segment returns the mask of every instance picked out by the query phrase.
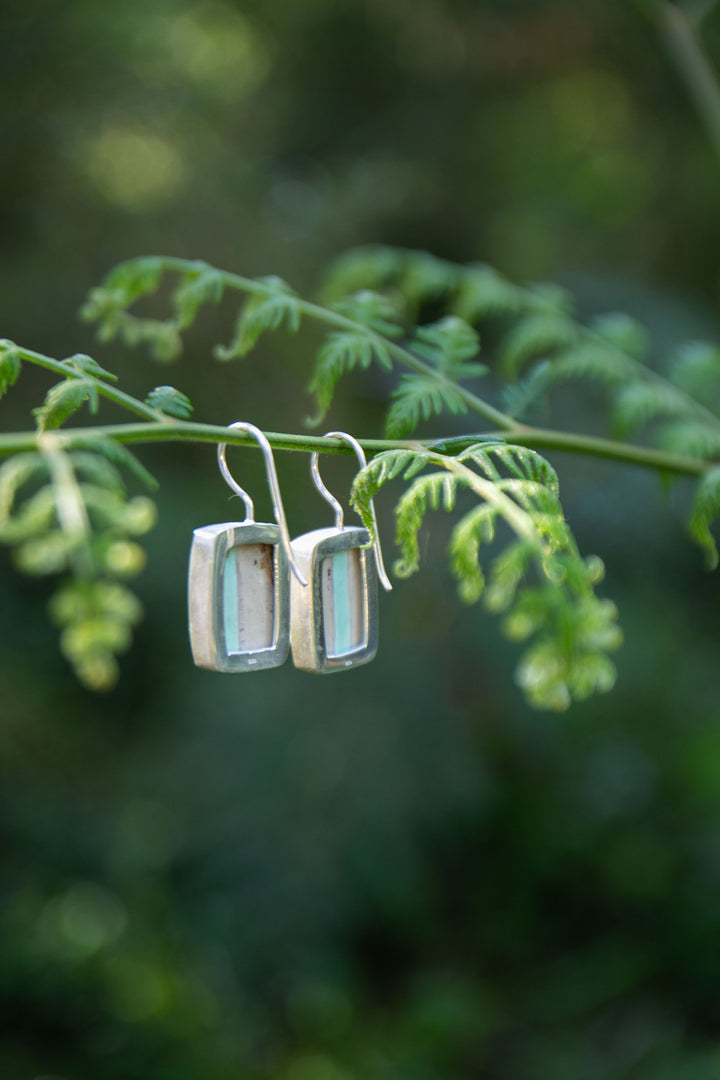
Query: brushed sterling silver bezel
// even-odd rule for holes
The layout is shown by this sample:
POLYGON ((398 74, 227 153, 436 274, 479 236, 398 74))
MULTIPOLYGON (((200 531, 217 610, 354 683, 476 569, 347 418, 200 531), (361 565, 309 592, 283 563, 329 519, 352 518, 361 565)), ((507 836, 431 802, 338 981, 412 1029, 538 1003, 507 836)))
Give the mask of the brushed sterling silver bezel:
POLYGON ((194 530, 189 564, 188 595, 190 640, 194 661, 198 666, 216 671, 236 673, 278 667, 286 661, 290 646, 290 578, 289 563, 281 542, 281 532, 278 525, 271 523, 243 523, 231 522, 206 526, 194 530), (273 548, 274 572, 273 611, 273 643, 268 648, 228 653, 225 630, 223 588, 223 576, 227 553, 233 548, 249 544, 271 544, 273 548))
POLYGON ((374 552, 369 546, 371 539, 370 533, 362 527, 331 527, 313 531, 294 539, 291 545, 294 558, 300 570, 308 578, 309 586, 303 587, 295 580, 291 580, 291 644, 294 664, 298 669, 318 673, 330 673, 349 669, 368 662, 374 658, 378 645, 378 602, 377 575, 374 552), (329 655, 326 646, 322 594, 322 566, 324 558, 352 549, 359 549, 363 583, 362 598, 365 629, 365 640, 356 650, 338 655, 329 655))

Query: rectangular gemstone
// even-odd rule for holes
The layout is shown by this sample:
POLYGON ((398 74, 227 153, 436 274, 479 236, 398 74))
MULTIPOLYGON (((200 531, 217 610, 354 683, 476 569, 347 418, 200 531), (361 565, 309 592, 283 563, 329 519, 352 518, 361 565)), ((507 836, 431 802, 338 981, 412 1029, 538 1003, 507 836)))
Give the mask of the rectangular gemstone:
POLYGON ((356 547, 325 558, 322 563, 322 597, 325 650, 328 657, 342 656, 355 651, 365 645, 366 637, 365 614, 365 586, 361 551, 356 547))
POLYGON ((258 543, 232 547, 228 552, 225 561, 223 576, 223 619, 226 647, 228 654, 253 651, 272 647, 274 639, 274 548, 272 544, 258 543))

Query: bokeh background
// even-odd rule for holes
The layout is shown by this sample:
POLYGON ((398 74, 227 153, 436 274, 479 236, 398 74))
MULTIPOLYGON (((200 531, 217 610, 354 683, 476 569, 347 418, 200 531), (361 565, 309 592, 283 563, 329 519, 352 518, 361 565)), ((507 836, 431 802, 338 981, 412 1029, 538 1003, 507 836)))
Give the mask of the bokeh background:
MULTIPOLYGON (((144 449, 141 456, 162 481, 148 567, 139 583, 147 614, 117 690, 98 698, 73 683, 46 618, 47 585, 19 577, 0 552, 1 1076, 10 1080, 706 1080, 720 1076, 720 718, 717 621, 720 589, 683 533, 688 492, 631 469, 556 457, 568 515, 585 551, 601 554, 626 632, 616 691, 560 717, 529 712, 511 682, 515 656, 488 615, 460 607, 444 564, 442 522, 428 536, 424 571, 381 600, 381 649, 373 665, 325 680, 284 669, 239 679, 193 669, 185 633, 186 560, 192 528, 228 517, 228 495, 208 446, 144 449)), ((0 334, 55 356, 91 351, 136 394, 170 381, 193 397, 197 418, 222 424, 241 418, 274 430, 302 430, 314 337, 268 339, 246 362, 222 366, 209 357, 233 323, 230 309, 205 315, 170 372, 143 355, 96 344, 75 315, 86 292, 120 259, 144 253, 182 254, 250 275, 276 273, 311 293, 328 261, 354 243, 399 243, 460 261, 485 260, 517 279, 555 279, 575 290, 587 314, 620 308, 648 321, 659 364, 674 341, 716 334, 720 237, 720 165, 644 6, 595 0, 151 0, 135 4, 4 0, 0 14, 0 334)), ((379 435, 385 385, 360 376, 347 381, 329 421, 366 436, 379 435)), ((305 458, 278 462, 294 533, 319 526, 327 510, 310 489, 305 458)), ((31 371, 0 405, 0 424, 26 430, 47 383, 31 371)), ((557 423, 600 425, 600 399, 565 397, 557 423)), ((237 450, 233 466, 269 514, 257 455, 237 450)), ((720 59, 720 10, 702 28, 709 54, 720 59)))

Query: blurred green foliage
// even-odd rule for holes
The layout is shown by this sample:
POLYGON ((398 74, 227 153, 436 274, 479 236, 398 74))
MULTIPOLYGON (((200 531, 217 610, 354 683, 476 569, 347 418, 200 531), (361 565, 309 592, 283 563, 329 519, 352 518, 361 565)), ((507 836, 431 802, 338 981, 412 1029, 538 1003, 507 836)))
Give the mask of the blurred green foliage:
MULTIPOLYGON (((720 739, 716 643, 719 588, 682 536, 685 490, 662 495, 653 480, 606 464, 558 460, 567 512, 583 546, 602 553, 627 631, 616 691, 560 720, 528 714, 509 684, 512 659, 485 618, 458 607, 444 564, 442 524, 427 538, 424 573, 383 599, 380 655, 372 665, 336 679, 314 680, 288 668, 238 680, 192 669, 185 633, 185 567, 191 530, 230 513, 211 448, 180 447, 143 453, 163 484, 142 587, 148 614, 119 689, 100 703, 71 682, 45 617, 45 586, 16 577, 0 552, 0 824, 1 842, 0 1075, 11 1080, 471 1080, 709 1080, 720 1073, 717 1012, 720 918, 720 739)), ((717 333, 718 168, 676 74, 637 5, 563 0, 225 0, 124 4, 5 0, 1 14, 0 335, 58 355, 91 351, 141 397, 164 379, 145 357, 93 344, 74 314, 87 291, 119 259, 151 251, 194 257, 250 274, 277 273, 302 289, 315 282, 324 259, 357 242, 401 243, 461 260, 484 259, 517 278, 558 278, 576 286, 588 311, 636 310, 662 343, 717 333)), ((192 396, 197 418, 295 430, 306 411, 307 352, 278 338, 240 368, 211 361, 209 342, 231 338, 223 308, 193 334, 171 381, 192 396)), ((376 434, 385 387, 360 375, 334 406, 333 425, 376 434)), ((301 459, 278 462, 288 510, 297 533, 325 522, 301 459)), ((26 374, 0 405, 3 426, 26 429, 46 384, 26 374)), ((235 461, 263 506, 262 464, 240 450, 235 461)), ((593 422, 596 404, 566 392, 566 415, 593 422)), ((720 57, 720 11, 703 24, 709 54, 720 57)))

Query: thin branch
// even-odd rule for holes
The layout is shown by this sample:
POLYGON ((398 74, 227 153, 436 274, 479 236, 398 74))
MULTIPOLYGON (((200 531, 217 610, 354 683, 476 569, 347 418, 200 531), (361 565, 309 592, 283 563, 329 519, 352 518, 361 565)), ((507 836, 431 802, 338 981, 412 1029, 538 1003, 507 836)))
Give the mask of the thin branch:
MULTIPOLYGON (((501 438, 507 442, 535 449, 547 449, 600 458, 677 475, 700 476, 717 463, 623 442, 573 433, 518 425, 514 431, 497 430, 442 439, 422 440, 359 439, 361 446, 370 455, 392 449, 428 449, 443 453, 457 454, 467 447, 483 440, 501 438)), ((63 449, 86 445, 97 437, 111 438, 123 443, 192 442, 227 443, 231 445, 257 447, 255 441, 248 434, 220 426, 187 421, 168 420, 161 423, 136 423, 70 428, 52 433, 63 449)), ((333 437, 264 432, 274 450, 347 454, 353 452, 343 443, 333 437)), ((38 448, 43 436, 35 432, 0 434, 0 456, 38 448)))

